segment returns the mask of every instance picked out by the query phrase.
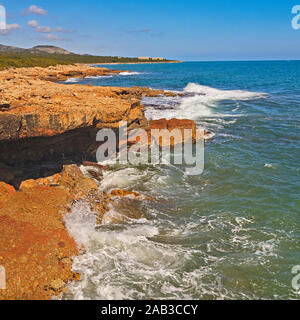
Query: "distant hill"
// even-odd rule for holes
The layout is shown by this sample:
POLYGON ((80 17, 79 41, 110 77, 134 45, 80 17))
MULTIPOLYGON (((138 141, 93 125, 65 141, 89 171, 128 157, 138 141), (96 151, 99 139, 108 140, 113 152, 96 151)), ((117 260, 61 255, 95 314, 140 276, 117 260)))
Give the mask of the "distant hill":
POLYGON ((72 53, 66 50, 56 46, 38 45, 40 46, 36 46, 30 49, 28 49, 32 52, 41 52, 51 54, 72 54, 72 53))
POLYGON ((33 67, 37 66, 44 67, 52 66, 60 64, 71 64, 80 63, 91 64, 114 63, 137 63, 150 62, 154 63, 163 62, 176 62, 165 59, 161 60, 157 58, 153 58, 145 57, 145 59, 141 58, 136 58, 113 56, 95 56, 87 54, 75 54, 59 47, 48 45, 39 45, 28 49, 11 46, 1 45, 0 43, 0 70, 12 67, 12 68, 25 67, 33 67))
POLYGON ((57 54, 72 54, 72 53, 66 50, 59 47, 47 45, 41 45, 33 47, 28 49, 11 46, 1 45, 0 43, 0 52, 13 53, 38 53, 57 54))
POLYGON ((21 48, 12 46, 1 45, 0 43, 0 52, 5 52, 10 53, 8 52, 17 53, 24 53, 29 51, 26 49, 21 48))

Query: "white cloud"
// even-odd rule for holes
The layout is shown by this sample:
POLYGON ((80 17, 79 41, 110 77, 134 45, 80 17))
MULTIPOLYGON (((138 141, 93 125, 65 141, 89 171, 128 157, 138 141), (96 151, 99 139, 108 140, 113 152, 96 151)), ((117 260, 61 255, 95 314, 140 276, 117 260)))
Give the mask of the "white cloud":
POLYGON ((10 34, 15 30, 21 29, 21 26, 17 24, 7 24, 6 27, 6 29, 0 30, 0 34, 2 35, 6 35, 10 34))
POLYGON ((36 28, 34 27, 38 27, 39 24, 38 23, 36 20, 32 20, 28 22, 28 26, 36 28))
POLYGON ((6 25, 6 29, 10 30, 21 29, 21 26, 17 24, 9 24, 11 25, 6 25))
POLYGON ((58 27, 54 30, 57 32, 68 33, 72 33, 77 32, 75 30, 63 29, 62 27, 58 27))
POLYGON ((46 26, 39 26, 39 23, 35 20, 31 20, 28 22, 28 26, 32 27, 33 29, 34 27, 35 32, 42 33, 49 33, 53 30, 50 27, 46 26))
POLYGON ((59 40, 59 37, 53 34, 50 33, 45 36, 41 38, 43 39, 48 40, 59 40))
POLYGON ((47 15, 48 13, 47 11, 42 8, 40 8, 35 5, 31 5, 31 6, 23 11, 24 14, 32 14, 43 15, 47 15))
POLYGON ((35 32, 44 33, 49 33, 53 30, 49 27, 45 26, 39 26, 35 27, 35 32))

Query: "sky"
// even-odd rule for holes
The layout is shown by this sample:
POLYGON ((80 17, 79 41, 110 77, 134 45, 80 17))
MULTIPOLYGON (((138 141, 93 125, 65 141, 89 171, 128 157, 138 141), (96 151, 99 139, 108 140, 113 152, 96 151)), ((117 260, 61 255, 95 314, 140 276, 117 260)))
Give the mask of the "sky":
POLYGON ((5 7, 7 14, 6 22, 9 29, 0 31, 0 44, 17 46, 27 48, 42 44, 59 46, 76 53, 133 57, 140 56, 163 57, 188 61, 261 60, 300 59, 300 29, 296 30, 292 29, 291 20, 296 15, 292 13, 292 6, 300 4, 300 0, 291 1, 287 0, 253 0, 249 1, 223 0, 146 0, 92 0, 88 1, 66 0, 31 0, 27 1, 19 0, 0 0, 0 4, 5 7))

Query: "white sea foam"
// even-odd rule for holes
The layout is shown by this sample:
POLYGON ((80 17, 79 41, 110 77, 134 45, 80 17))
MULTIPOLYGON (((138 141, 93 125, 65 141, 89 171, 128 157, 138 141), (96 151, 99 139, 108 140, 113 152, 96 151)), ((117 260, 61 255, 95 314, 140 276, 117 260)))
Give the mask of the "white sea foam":
POLYGON ((66 83, 75 83, 80 81, 82 79, 78 78, 70 78, 64 81, 66 83))
POLYGON ((266 96, 266 94, 262 93, 248 91, 242 90, 225 90, 217 89, 212 87, 201 85, 194 83, 190 83, 185 87, 184 92, 193 93, 203 95, 204 99, 204 101, 208 101, 210 100, 214 101, 229 100, 250 100, 262 98, 266 96))
POLYGON ((83 78, 79 78, 73 77, 75 78, 70 78, 64 81, 64 83, 76 83, 80 81, 87 80, 92 80, 101 79, 110 78, 114 76, 109 75, 111 76, 87 76, 83 78))
POLYGON ((101 79, 114 77, 112 75, 108 75, 106 76, 88 76, 83 79, 101 79))
POLYGON ((146 73, 138 72, 122 72, 118 75, 124 76, 139 75, 144 74, 146 73))
MULTIPOLYGON (((227 215, 209 215, 188 223, 175 223, 166 216, 163 222, 160 217, 149 219, 142 219, 121 225, 110 225, 109 217, 102 226, 96 227, 96 216, 85 203, 77 203, 70 214, 64 217, 67 229, 79 246, 83 245, 86 251, 74 259, 73 271, 81 273, 81 281, 68 283, 69 299, 183 299, 216 298, 220 299, 241 298, 257 298, 254 294, 236 293, 234 288, 230 288, 230 284, 225 285, 219 273, 224 263, 230 261, 232 250, 249 250, 254 251, 255 257, 245 259, 243 255, 235 261, 239 265, 249 265, 257 263, 257 259, 263 259, 274 256, 277 243, 272 240, 263 242, 253 241, 249 235, 248 228, 252 223, 252 219, 241 217, 231 218, 227 215), (215 235, 205 243, 200 242, 193 249, 177 243, 170 244, 174 238, 179 239, 188 239, 205 233, 215 235), (198 256, 198 264, 193 263, 198 256), (161 236, 166 242, 158 240, 161 236), (220 258, 220 252, 224 252, 220 258)), ((109 213, 113 218, 114 214, 120 214, 112 209, 109 213)), ((239 273, 234 276, 239 278, 239 273)))
POLYGON ((273 165, 269 163, 266 163, 264 166, 264 167, 269 168, 273 168, 273 165))
POLYGON ((165 103, 163 103, 163 98, 159 98, 155 101, 156 98, 150 98, 153 100, 144 100, 154 105, 160 103, 160 108, 159 110, 153 108, 147 111, 146 116, 152 119, 156 119, 164 117, 168 119, 175 117, 180 119, 185 118, 193 119, 195 120, 201 118, 222 118, 226 117, 239 116, 236 112, 239 111, 239 105, 229 113, 224 114, 219 111, 218 108, 217 102, 225 100, 244 101, 258 99, 266 97, 266 93, 262 93, 240 90, 223 90, 201 85, 194 83, 189 83, 182 92, 190 95, 179 98, 165 98, 165 103), (172 108, 168 108, 172 103, 173 100, 173 104, 172 108), (161 108, 165 104, 165 111, 161 108))
POLYGON ((116 188, 130 188, 134 186, 137 182, 139 180, 141 180, 147 176, 147 169, 143 170, 137 170, 136 168, 132 168, 128 167, 128 168, 121 169, 117 171, 105 171, 103 174, 103 178, 101 182, 100 188, 104 190, 110 190, 116 188))
POLYGON ((138 72, 121 72, 121 73, 113 75, 97 76, 87 76, 82 79, 80 78, 70 78, 63 82, 66 83, 76 83, 80 81, 81 80, 92 80, 105 79, 114 77, 119 75, 120 76, 128 76, 144 74, 146 73, 138 72))
POLYGON ((192 252, 179 245, 169 245, 153 241, 153 237, 159 235, 159 228, 149 221, 142 223, 126 225, 115 230, 110 230, 105 226, 95 228, 93 213, 83 204, 78 204, 65 219, 68 231, 76 240, 79 245, 84 245, 87 252, 75 258, 72 269, 82 275, 82 281, 75 283, 70 283, 68 288, 73 299, 125 299, 158 298, 162 296, 168 298, 184 298, 193 297, 187 291, 192 287, 195 292, 202 286, 201 279, 209 272, 209 268, 200 268, 191 272, 185 272, 181 275, 176 271, 184 268, 185 262, 192 258, 192 252))

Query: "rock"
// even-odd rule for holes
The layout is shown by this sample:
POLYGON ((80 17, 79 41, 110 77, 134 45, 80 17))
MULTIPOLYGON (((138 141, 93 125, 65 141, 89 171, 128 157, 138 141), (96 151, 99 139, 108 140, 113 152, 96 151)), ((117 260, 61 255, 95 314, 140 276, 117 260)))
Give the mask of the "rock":
POLYGON ((168 127, 168 122, 164 117, 163 119, 153 120, 152 119, 149 123, 150 129, 167 129, 168 127))
POLYGON ((1 198, 5 197, 10 196, 16 193, 16 191, 13 186, 12 186, 0 181, 0 198, 1 198))
POLYGON ((85 177, 79 168, 75 165, 70 165, 62 167, 64 168, 61 174, 61 178, 59 182, 59 185, 65 188, 71 192, 72 194, 72 198, 75 200, 79 200, 85 198, 92 192, 97 190, 97 183, 92 179, 85 177))
POLYGON ((67 85, 50 82, 45 80, 51 74, 54 81, 66 79, 68 75, 94 76, 117 72, 106 69, 83 66, 59 66, 47 68, 22 68, 14 70, 8 70, 0 72, 0 106, 10 106, 1 109, 0 116, 0 151, 2 162, 9 164, 34 160, 36 161, 71 158, 75 155, 82 159, 89 156, 95 160, 95 153, 100 143, 96 143, 96 134, 100 128, 111 128, 116 130, 120 121, 127 120, 129 124, 129 129, 138 127, 147 126, 148 123, 144 115, 144 109, 138 99, 145 94, 161 94, 152 89, 142 88, 128 88, 125 94, 122 88, 106 88, 78 85, 67 85))
POLYGON ((203 138, 205 134, 205 130, 201 131, 197 130, 197 126, 193 120, 185 119, 176 119, 174 118, 170 120, 164 119, 153 120, 149 122, 150 130, 154 129, 158 129, 160 130, 165 129, 171 132, 173 130, 178 129, 181 131, 177 133, 177 135, 175 131, 174 137, 170 140, 167 136, 165 140, 159 139, 158 141, 158 137, 152 135, 156 142, 160 145, 164 145, 168 146, 169 145, 172 147, 183 142, 187 143, 195 143, 198 139, 203 138), (186 133, 185 130, 190 130, 186 133))
POLYGON ((104 166, 100 164, 93 162, 87 161, 83 161, 82 164, 84 166, 90 167, 94 167, 101 170, 107 170, 107 166, 104 166))
POLYGON ((121 72, 111 70, 80 65, 73 66, 58 66, 46 68, 25 68, 11 69, 0 72, 0 106, 2 106, 0 114, 0 151, 2 162, 10 165, 32 161, 59 160, 63 161, 66 159, 78 161, 86 160, 95 162, 97 149, 101 143, 96 141, 96 133, 103 128, 110 128, 117 131, 120 121, 128 121, 128 131, 140 128, 148 130, 149 124, 144 114, 145 110, 140 101, 143 96, 177 95, 175 93, 138 87, 127 88, 99 87, 73 84, 69 85, 52 82, 65 80, 69 77, 101 76, 121 72))
POLYGON ((45 68, 23 68, 0 71, 0 152, 1 156, 0 179, 21 188, 17 191, 5 182, 0 182, 0 250, 1 264, 7 269, 7 290, 0 290, 0 299, 50 299, 54 290, 56 295, 63 292, 67 281, 78 280, 80 276, 71 272, 72 257, 80 252, 76 244, 67 232, 62 217, 69 212, 74 202, 85 201, 93 212, 98 212, 98 221, 121 221, 140 218, 143 214, 132 199, 154 201, 154 198, 123 190, 115 190, 110 194, 98 190, 97 181, 83 175, 78 165, 69 163, 83 163, 84 166, 93 167, 89 172, 93 178, 101 179, 102 166, 95 163, 95 154, 101 142, 96 142, 96 135, 100 128, 109 128, 117 132, 120 121, 127 121, 129 132, 134 129, 164 128, 170 130, 174 128, 195 128, 195 124, 190 120, 164 119, 150 122, 150 126, 144 114, 145 110, 139 100, 144 96, 173 95, 160 90, 153 90, 146 88, 114 88, 59 84, 52 81, 62 81, 70 77, 101 76, 120 72, 106 69, 78 65, 74 66, 60 66, 45 68), (116 211, 123 214, 116 218, 111 209, 112 201, 116 211), (55 168, 47 167, 47 162, 55 164, 55 168))
POLYGON ((61 279, 55 279, 57 280, 53 280, 50 285, 50 288, 56 291, 58 291, 62 289, 65 286, 65 282, 61 279))
POLYGON ((3 182, 0 182, 0 209, 2 208, 5 201, 10 198, 10 197, 16 193, 16 191, 13 186, 7 184, 3 182))
POLYGON ((26 189, 30 189, 37 186, 58 186, 61 178, 61 176, 60 174, 56 174, 54 175, 49 177, 37 179, 35 180, 31 179, 23 181, 21 184, 19 189, 23 191, 26 189))
POLYGON ((119 189, 121 190, 112 190, 111 193, 112 196, 124 197, 129 196, 135 198, 140 197, 142 196, 138 193, 125 190, 119 189))
POLYGON ((65 165, 61 173, 46 178, 24 181, 21 185, 21 190, 17 191, 10 185, 0 182, 0 233, 1 237, 0 248, 1 264, 7 269, 7 290, 0 290, 0 299, 50 299, 53 295, 53 289, 56 295, 64 291, 65 283, 72 280, 77 280, 81 277, 74 274, 71 270, 73 256, 78 254, 78 249, 76 243, 70 236, 65 228, 62 216, 69 213, 70 207, 74 200, 87 202, 93 211, 99 213, 99 219, 103 218, 104 214, 109 210, 110 197, 97 189, 97 183, 92 179, 85 177, 76 165, 65 165))
POLYGON ((119 189, 117 190, 112 190, 111 192, 111 196, 116 197, 128 197, 133 199, 142 200, 152 201, 156 201, 156 199, 152 197, 148 196, 142 195, 136 192, 124 190, 123 189, 119 189))

